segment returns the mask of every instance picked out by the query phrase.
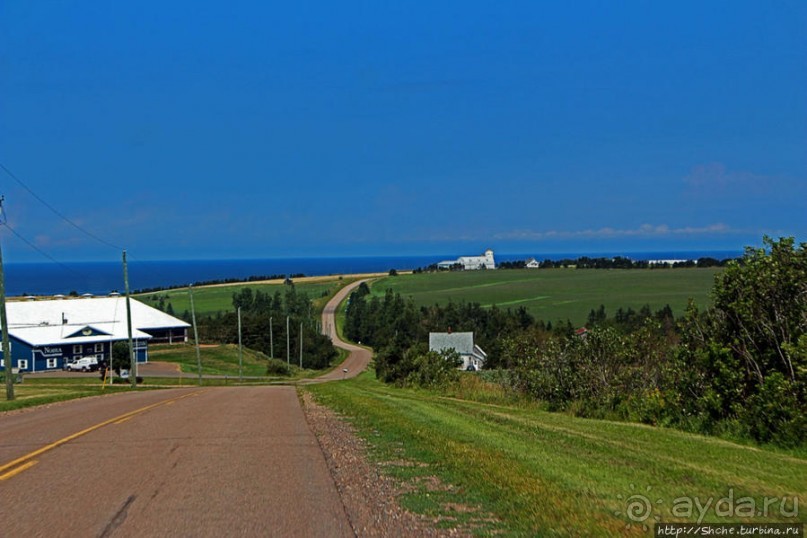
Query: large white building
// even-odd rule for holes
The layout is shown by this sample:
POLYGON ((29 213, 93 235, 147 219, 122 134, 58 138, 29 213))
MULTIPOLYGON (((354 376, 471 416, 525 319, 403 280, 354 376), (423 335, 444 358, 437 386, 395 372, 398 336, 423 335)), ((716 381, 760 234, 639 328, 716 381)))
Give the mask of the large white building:
MULTIPOLYGON (((12 367, 31 372, 58 369, 85 356, 95 356, 99 359, 109 359, 113 343, 128 340, 126 301, 121 295, 112 297, 10 301, 6 304, 11 348, 12 367)), ((132 335, 137 362, 146 362, 148 358, 148 342, 178 343, 187 341, 189 324, 141 302, 131 299, 132 335)), ((0 370, 6 366, 0 349, 0 370)))
POLYGON ((462 256, 454 260, 450 260, 442 261, 437 264, 438 268, 443 269, 450 269, 457 265, 461 266, 465 270, 491 269, 495 269, 494 252, 488 248, 482 256, 462 256))

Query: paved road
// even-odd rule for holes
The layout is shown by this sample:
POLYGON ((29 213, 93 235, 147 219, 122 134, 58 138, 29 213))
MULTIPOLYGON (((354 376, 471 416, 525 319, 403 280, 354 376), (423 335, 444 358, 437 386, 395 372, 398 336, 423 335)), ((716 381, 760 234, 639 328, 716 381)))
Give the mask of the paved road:
POLYGON ((0 416, 0 535, 12 537, 173 536, 354 536, 320 449, 305 420, 294 388, 266 386, 145 391, 80 400, 0 416))
POLYGON ((347 285, 334 296, 324 307, 322 315, 322 326, 326 335, 330 337, 333 343, 337 347, 348 350, 350 354, 341 366, 328 373, 308 382, 316 382, 331 381, 346 378, 354 377, 366 369, 372 357, 372 352, 365 348, 342 341, 336 332, 335 313, 339 305, 350 293, 362 283, 370 279, 363 279, 347 285))

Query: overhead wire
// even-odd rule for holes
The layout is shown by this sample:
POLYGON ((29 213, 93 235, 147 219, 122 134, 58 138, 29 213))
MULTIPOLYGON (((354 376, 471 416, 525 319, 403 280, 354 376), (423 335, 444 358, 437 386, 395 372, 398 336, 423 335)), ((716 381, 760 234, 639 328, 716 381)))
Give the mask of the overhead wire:
POLYGON ((87 236, 104 245, 119 251, 125 250, 124 249, 105 240, 76 223, 63 214, 37 194, 26 184, 2 163, 0 163, 0 167, 7 175, 13 179, 32 196, 46 207, 58 217, 78 230, 87 236))
POLYGON ((52 262, 58 265, 62 268, 84 278, 85 275, 68 266, 57 260, 47 253, 42 250, 15 230, 6 222, 4 226, 15 236, 31 248, 52 262))

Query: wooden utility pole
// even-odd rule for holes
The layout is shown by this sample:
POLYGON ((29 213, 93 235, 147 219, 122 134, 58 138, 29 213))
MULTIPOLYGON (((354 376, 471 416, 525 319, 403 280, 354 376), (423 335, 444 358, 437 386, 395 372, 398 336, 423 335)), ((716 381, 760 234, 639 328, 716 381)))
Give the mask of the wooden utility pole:
POLYGON ((194 332, 195 345, 197 361, 198 375, 198 383, 201 387, 202 383, 202 371, 200 351, 199 345, 198 330, 196 320, 193 296, 192 287, 190 283, 188 288, 191 308, 192 320, 194 332))
POLYGON ((270 315, 270 328, 269 326, 270 332, 270 358, 274 359, 273 346, 273 319, 270 315))
POLYGON ((287 364, 291 365, 290 364, 290 339, 289 320, 289 316, 287 316, 286 330, 287 340, 287 364))
POLYGON ((243 363, 242 340, 242 335, 241 312, 241 307, 238 307, 237 313, 238 315, 238 345, 239 367, 239 382, 243 382, 243 363))
POLYGON ((300 325, 300 348, 299 359, 300 367, 302 370, 303 364, 303 322, 301 322, 300 325))
MULTIPOLYGON (((15 399, 13 382, 13 370, 12 366, 13 362, 11 357, 6 306, 6 301, 2 250, 0 247, 0 330, 2 330, 2 348, 4 363, 5 382, 6 392, 6 399, 10 401, 15 399)), ((0 222, 5 223, 5 216, 2 205, 4 197, 0 197, 0 222)))
POLYGON ((128 344, 130 360, 129 376, 131 387, 134 389, 137 385, 137 358, 135 354, 132 335, 132 324, 129 283, 128 276, 128 268, 126 252, 124 249, 122 259, 123 257, 124 284, 126 308, 127 320, 128 344))

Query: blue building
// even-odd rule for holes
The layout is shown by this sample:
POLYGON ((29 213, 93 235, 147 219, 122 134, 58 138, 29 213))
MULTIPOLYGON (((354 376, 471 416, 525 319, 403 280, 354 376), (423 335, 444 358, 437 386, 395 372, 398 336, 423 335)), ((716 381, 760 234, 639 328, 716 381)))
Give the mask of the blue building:
MULTIPOLYGON (((30 300, 24 301, 8 301, 7 309, 12 367, 27 372, 37 372, 60 369, 66 365, 83 357, 94 356, 100 359, 110 359, 112 346, 117 342, 128 342, 128 331, 125 298, 119 296, 94 298, 30 300)), ((189 324, 131 298, 132 326, 132 335, 137 362, 148 362, 148 345, 150 341, 170 342, 186 342, 189 324)), ((5 357, 0 349, 0 370, 5 368, 5 357)))

